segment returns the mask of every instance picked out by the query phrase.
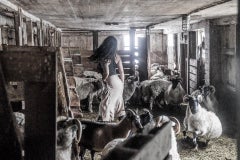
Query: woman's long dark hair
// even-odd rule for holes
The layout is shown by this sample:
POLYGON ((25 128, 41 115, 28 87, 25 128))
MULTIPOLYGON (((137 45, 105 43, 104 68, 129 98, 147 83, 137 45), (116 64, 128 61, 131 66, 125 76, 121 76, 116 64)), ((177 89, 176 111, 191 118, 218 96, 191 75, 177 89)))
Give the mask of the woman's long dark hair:
POLYGON ((92 55, 88 58, 92 61, 99 61, 113 59, 115 57, 117 46, 117 40, 116 38, 112 36, 108 36, 99 47, 95 50, 93 55, 92 55))

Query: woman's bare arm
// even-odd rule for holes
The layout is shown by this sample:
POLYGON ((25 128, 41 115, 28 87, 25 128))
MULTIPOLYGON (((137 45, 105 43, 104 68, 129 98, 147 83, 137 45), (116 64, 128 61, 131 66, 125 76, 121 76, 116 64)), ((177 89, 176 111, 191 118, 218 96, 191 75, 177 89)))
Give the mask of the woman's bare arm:
POLYGON ((102 76, 103 81, 107 81, 105 80, 108 78, 109 74, 109 65, 111 61, 107 61, 105 62, 106 61, 102 62, 101 63, 103 70, 103 76, 102 74, 103 78, 102 76))
POLYGON ((121 58, 117 53, 116 55, 116 64, 117 64, 120 76, 120 78, 124 84, 124 72, 121 58))

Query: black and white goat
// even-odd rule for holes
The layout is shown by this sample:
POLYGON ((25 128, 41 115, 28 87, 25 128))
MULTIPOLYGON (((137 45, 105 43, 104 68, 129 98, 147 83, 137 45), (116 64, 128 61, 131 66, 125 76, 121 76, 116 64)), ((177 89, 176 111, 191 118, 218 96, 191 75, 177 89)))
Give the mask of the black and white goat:
POLYGON ((190 132, 193 133, 193 141, 196 150, 198 149, 197 138, 199 136, 206 136, 206 146, 210 140, 211 139, 220 137, 222 133, 222 125, 218 117, 212 112, 207 110, 201 106, 200 102, 202 101, 202 97, 201 95, 195 96, 186 95, 185 97, 184 95, 184 102, 189 104, 188 105, 186 110, 186 114, 184 120, 184 125, 185 129, 183 133, 186 138, 186 132, 190 132))
POLYGON ((183 98, 185 94, 185 92, 181 85, 182 78, 181 78, 177 76, 177 77, 172 78, 169 80, 173 83, 170 84, 165 92, 164 98, 167 105, 169 104, 174 105, 178 105, 183 102, 183 98))
POLYGON ((217 100, 215 96, 215 91, 216 91, 214 86, 212 85, 202 85, 204 86, 200 86, 199 89, 192 92, 191 95, 194 96, 202 95, 203 99, 201 103, 200 103, 202 107, 208 110, 209 111, 211 111, 217 113, 218 111, 218 105, 219 105, 217 100))

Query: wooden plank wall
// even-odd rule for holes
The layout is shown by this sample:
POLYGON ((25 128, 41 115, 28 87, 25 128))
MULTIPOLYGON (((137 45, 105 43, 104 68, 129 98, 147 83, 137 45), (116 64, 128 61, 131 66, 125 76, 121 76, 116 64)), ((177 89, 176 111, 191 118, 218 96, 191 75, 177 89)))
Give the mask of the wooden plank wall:
POLYGON ((0 46, 0 48, 2 44, 12 45, 23 46, 54 46, 59 47, 61 44, 61 40, 60 33, 61 31, 51 24, 46 21, 37 18, 33 19, 32 17, 28 17, 24 15, 22 10, 20 7, 17 12, 13 9, 6 10, 5 8, 1 8, 4 6, 0 6, 0 37, 1 37, 0 46))
POLYGON ((65 64, 67 75, 68 76, 77 76, 81 77, 84 71, 88 70, 92 71, 96 71, 97 66, 96 65, 98 64, 88 61, 88 57, 93 54, 93 48, 99 47, 105 38, 109 36, 113 36, 117 39, 118 43, 118 52, 122 58, 124 70, 126 75, 131 74, 133 66, 132 63, 128 63, 129 61, 131 62, 132 60, 130 55, 130 51, 124 50, 124 34, 128 34, 130 32, 126 31, 103 31, 99 32, 93 31, 95 32, 89 31, 73 31, 69 32, 67 31, 62 33, 62 52, 65 59, 65 64), (96 35, 98 40, 96 43, 96 35), (95 45, 98 44, 98 46, 95 45))

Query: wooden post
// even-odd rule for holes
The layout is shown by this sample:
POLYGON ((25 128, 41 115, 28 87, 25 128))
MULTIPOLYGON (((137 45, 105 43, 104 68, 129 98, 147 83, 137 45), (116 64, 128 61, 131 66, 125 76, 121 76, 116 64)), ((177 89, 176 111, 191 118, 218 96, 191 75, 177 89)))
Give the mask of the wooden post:
POLYGON ((148 74, 148 79, 151 77, 149 77, 151 74, 150 75, 151 65, 151 56, 150 52, 151 54, 150 45, 150 27, 147 27, 146 32, 146 39, 147 47, 146 45, 147 49, 147 64, 148 74))
POLYGON ((33 28, 32 21, 30 18, 30 20, 26 20, 26 27, 27 41, 27 45, 30 46, 34 46, 33 32, 33 28))
MULTIPOLYGON (((237 112, 237 125, 235 126, 240 126, 240 98, 239 100, 240 94, 240 71, 239 73, 240 69, 240 23, 239 25, 240 21, 240 3, 238 0, 238 13, 236 29, 236 39, 237 37, 236 42, 236 71, 237 75, 236 78, 237 78, 236 80, 237 84, 236 82, 237 92, 237 97, 236 99, 238 100, 237 105, 238 103, 237 112)), ((237 147, 238 155, 238 160, 240 160, 240 127, 237 127, 238 131, 237 137, 238 141, 237 147)))
POLYGON ((135 51, 135 29, 134 28, 130 28, 129 34, 130 36, 130 53, 131 59, 130 57, 131 61, 132 62, 130 62, 132 66, 131 69, 134 70, 134 65, 135 67, 134 63, 135 64, 133 56, 135 51))
POLYGON ((93 50, 97 49, 98 47, 98 31, 93 31, 93 50))

